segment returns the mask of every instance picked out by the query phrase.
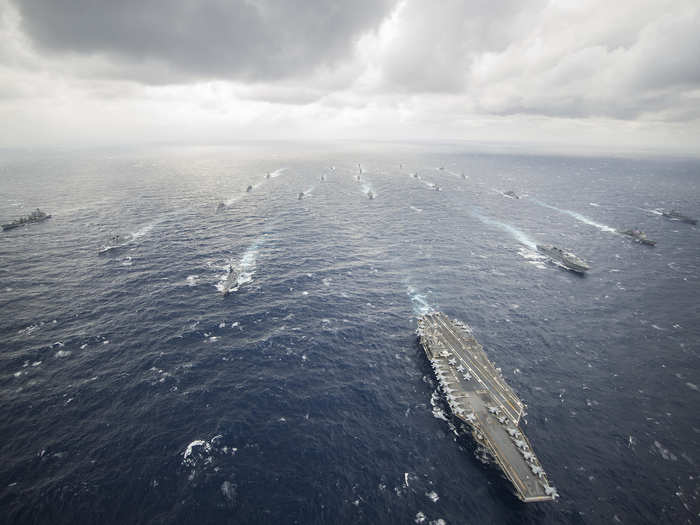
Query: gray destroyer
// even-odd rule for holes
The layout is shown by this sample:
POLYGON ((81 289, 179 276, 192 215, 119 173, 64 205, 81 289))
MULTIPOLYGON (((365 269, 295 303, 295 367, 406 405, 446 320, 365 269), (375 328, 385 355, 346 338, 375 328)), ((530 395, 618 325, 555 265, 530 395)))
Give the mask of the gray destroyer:
POLYGON ((656 245, 656 241, 647 238, 646 234, 642 231, 637 229, 627 229, 629 230, 620 231, 621 234, 631 237, 637 242, 641 244, 652 246, 656 245))
POLYGON ((538 251, 548 256, 553 261, 563 267, 571 271, 582 274, 591 268, 590 266, 580 258, 572 253, 563 250, 553 245, 540 245, 536 245, 538 251))
POLYGON ((520 419, 524 416, 525 406, 506 383, 498 368, 493 365, 467 325, 438 312, 427 314, 418 319, 418 330, 419 341, 429 360, 454 417, 469 427, 476 443, 482 447, 501 469, 514 488, 515 495, 524 502, 554 501, 558 496, 556 489, 551 485, 530 443, 519 426, 520 419))
POLYGON ((694 219, 682 214, 676 210, 671 210, 669 211, 665 210, 661 212, 663 216, 672 220, 684 222, 689 224, 696 225, 698 221, 694 219))
POLYGON ((230 263, 228 266, 228 271, 224 281, 222 285, 222 292, 223 296, 227 296, 231 292, 237 290, 238 284, 239 272, 235 270, 233 266, 230 263))
POLYGON ((51 218, 51 215, 44 212, 37 208, 37 209, 28 215, 15 220, 10 223, 2 224, 2 230, 4 231, 11 230, 23 226, 34 223, 42 222, 51 218))

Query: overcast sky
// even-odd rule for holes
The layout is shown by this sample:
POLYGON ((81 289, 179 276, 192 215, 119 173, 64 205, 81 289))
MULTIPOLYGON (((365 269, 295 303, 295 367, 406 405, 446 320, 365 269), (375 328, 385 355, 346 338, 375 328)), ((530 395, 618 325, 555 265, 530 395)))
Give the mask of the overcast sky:
POLYGON ((647 150, 698 154, 700 143, 700 0, 685 0, 223 0, 0 0, 0 147, 33 146, 86 146, 149 142, 216 143, 246 139, 459 140, 628 151, 647 150))

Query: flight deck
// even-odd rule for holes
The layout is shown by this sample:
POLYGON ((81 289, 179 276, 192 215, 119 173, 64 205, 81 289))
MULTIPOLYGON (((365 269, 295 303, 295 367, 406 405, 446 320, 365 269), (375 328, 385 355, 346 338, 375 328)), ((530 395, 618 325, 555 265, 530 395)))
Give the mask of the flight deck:
POLYGON ((506 383, 499 370, 493 365, 467 325, 438 312, 423 315, 418 321, 418 333, 420 342, 431 364, 454 417, 468 425, 476 442, 482 446, 497 463, 513 486, 517 497, 524 502, 554 501, 558 496, 556 489, 550 483, 528 440, 518 424, 525 411, 525 406, 506 383))

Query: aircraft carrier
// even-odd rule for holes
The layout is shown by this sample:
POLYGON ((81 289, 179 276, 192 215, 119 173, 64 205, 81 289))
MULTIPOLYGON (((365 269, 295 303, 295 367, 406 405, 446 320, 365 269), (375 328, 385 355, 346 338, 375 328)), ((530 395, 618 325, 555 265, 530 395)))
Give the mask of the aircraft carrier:
POLYGON ((430 361, 454 417, 468 425, 476 442, 488 452, 512 484, 517 497, 524 502, 554 501, 558 496, 556 489, 550 483, 528 440, 519 426, 520 419, 524 414, 525 406, 506 383, 499 370, 489 360, 467 325, 438 312, 432 312, 419 318, 417 331, 420 343, 430 361))

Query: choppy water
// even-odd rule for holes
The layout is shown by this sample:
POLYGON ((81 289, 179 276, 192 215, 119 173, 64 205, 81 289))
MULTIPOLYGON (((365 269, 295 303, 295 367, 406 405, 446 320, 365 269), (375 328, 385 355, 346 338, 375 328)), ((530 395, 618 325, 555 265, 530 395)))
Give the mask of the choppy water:
POLYGON ((416 148, 317 149, 267 145, 242 148, 203 148, 57 154, 6 154, 0 162, 0 217, 10 220, 38 206, 54 215, 51 221, 1 234, 0 508, 4 523, 407 523, 443 520, 448 523, 690 523, 698 519, 700 283, 699 229, 662 218, 654 210, 672 207, 700 217, 700 165, 697 161, 476 155, 445 148, 427 153, 416 148), (436 308, 469 323, 488 353, 530 408, 525 429, 561 498, 556 504, 519 504, 498 471, 479 462, 468 439, 455 436, 414 332, 416 315, 436 308), (540 242, 556 244, 588 260, 593 268, 584 279, 547 263, 533 247, 540 242), (637 226, 658 242, 655 249, 637 245, 614 231, 637 226), (219 291, 229 263, 240 271, 237 291, 224 298, 219 291), (98 255, 115 233, 122 237, 112 250, 98 255), (516 201, 498 193, 511 189, 524 197, 516 201))

